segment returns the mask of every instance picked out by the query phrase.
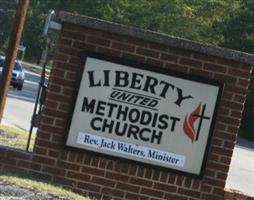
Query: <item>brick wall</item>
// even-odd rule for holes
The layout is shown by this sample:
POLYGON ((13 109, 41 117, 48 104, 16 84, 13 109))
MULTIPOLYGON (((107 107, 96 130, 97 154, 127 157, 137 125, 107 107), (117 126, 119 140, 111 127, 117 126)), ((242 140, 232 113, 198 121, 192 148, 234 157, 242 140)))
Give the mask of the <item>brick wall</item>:
POLYGON ((105 32, 72 24, 64 23, 58 44, 58 48, 54 58, 54 64, 50 76, 47 96, 39 129, 37 135, 34 153, 17 152, 0 147, 0 152, 3 156, 0 160, 0 169, 4 171, 13 169, 58 183, 86 195, 98 197, 102 196, 106 199, 127 199, 154 200, 158 199, 187 200, 203 199, 212 200, 224 199, 224 189, 233 150, 239 128, 247 90, 249 83, 252 66, 250 65, 217 57, 153 43, 147 41, 105 32), (219 110, 206 168, 203 179, 196 179, 151 168, 136 164, 107 159, 89 152, 83 152, 71 151, 65 148, 66 125, 70 118, 71 106, 76 90, 76 84, 82 64, 79 54, 85 50, 92 51, 168 69, 201 76, 206 78, 220 80, 226 84, 219 110))

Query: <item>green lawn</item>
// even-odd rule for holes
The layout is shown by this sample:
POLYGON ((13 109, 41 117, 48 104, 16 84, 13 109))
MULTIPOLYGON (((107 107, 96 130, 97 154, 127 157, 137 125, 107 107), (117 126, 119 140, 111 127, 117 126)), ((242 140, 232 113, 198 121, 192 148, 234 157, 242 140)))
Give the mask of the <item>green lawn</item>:
POLYGON ((46 183, 29 177, 17 175, 15 174, 0 174, 0 180, 6 182, 17 185, 21 187, 38 190, 38 191, 66 198, 70 200, 91 200, 90 198, 84 197, 61 187, 50 183, 46 183))
MULTIPOLYGON (((0 144, 2 145, 6 145, 17 148, 26 149, 27 141, 29 132, 28 134, 28 132, 21 129, 15 128, 8 126, 4 125, 0 125, 0 144)), ((29 150, 32 151, 34 145, 35 139, 34 133, 31 138, 30 146, 29 150)))

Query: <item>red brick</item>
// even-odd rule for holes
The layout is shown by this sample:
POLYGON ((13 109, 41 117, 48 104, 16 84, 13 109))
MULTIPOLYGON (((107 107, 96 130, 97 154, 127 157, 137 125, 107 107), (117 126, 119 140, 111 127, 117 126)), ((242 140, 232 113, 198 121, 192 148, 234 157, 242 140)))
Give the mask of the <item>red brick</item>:
POLYGON ((77 180, 86 181, 84 182, 89 182, 91 177, 90 175, 80 173, 76 172, 69 171, 67 175, 67 177, 77 180))
POLYGON ((60 38, 59 44, 60 43, 62 45, 67 46, 71 46, 72 44, 72 39, 68 38, 62 38, 64 37, 60 38))
POLYGON ((78 56, 79 54, 79 50, 71 47, 61 46, 59 46, 59 53, 67 54, 71 56, 78 56))
POLYGON ((137 62, 145 63, 145 57, 144 56, 140 56, 135 54, 125 53, 124 54, 123 52, 122 57, 128 60, 134 61, 137 62))
POLYGON ((236 84, 235 83, 237 82, 237 78, 232 76, 221 74, 217 74, 217 72, 214 76, 214 79, 219 80, 224 83, 236 84))
POLYGON ((201 67, 202 66, 202 62, 199 61, 186 58, 181 58, 179 63, 185 65, 195 67, 201 67))
POLYGON ((225 180, 221 181, 222 180, 217 180, 210 178, 205 177, 203 180, 203 183, 213 186, 215 186, 224 188, 225 184, 225 180))
POLYGON ((176 185, 181 186, 183 186, 184 181, 185 177, 183 176, 178 175, 176 181, 176 185))
POLYGON ((85 182, 87 183, 82 182, 78 182, 77 187, 83 189, 90 191, 97 192, 99 192, 101 187, 98 185, 89 183, 85 182))
POLYGON ((233 149, 235 145, 235 141, 229 141, 231 142, 225 141, 224 143, 224 147, 229 149, 233 149))
POLYGON ((47 154, 47 149, 45 148, 41 148, 37 146, 35 146, 34 149, 34 151, 36 154, 45 155, 47 154))
POLYGON ((231 117, 226 117, 218 116, 217 119, 218 120, 225 123, 232 125, 234 125, 239 126, 240 124, 240 119, 236 119, 231 117))
POLYGON ((53 125, 54 121, 54 119, 49 117, 44 116, 43 118, 42 116, 40 123, 46 124, 49 125, 53 125))
POLYGON ((240 70, 234 69, 229 69, 229 72, 228 73, 235 76, 240 77, 246 78, 249 79, 251 74, 248 72, 240 70))
POLYGON ((67 30, 63 31, 62 35, 63 37, 71 39, 71 38, 77 40, 84 41, 86 38, 87 37, 83 34, 76 32, 65 31, 67 30))
POLYGON ((234 101, 236 101, 240 103, 244 103, 246 99, 246 95, 235 95, 234 97, 234 101))
POLYGON ((227 173, 224 173, 218 172, 216 178, 223 180, 226 180, 227 178, 227 173))
POLYGON ((251 81, 247 79, 243 79, 239 78, 237 83, 238 85, 243 87, 246 88, 249 86, 250 82, 251 81))
POLYGON ((90 167, 87 167, 83 166, 82 168, 82 172, 83 172, 87 174, 95 175, 100 176, 104 176, 105 172, 104 170, 94 168, 90 167))
POLYGON ((55 163, 55 159, 50 158, 46 157, 38 156, 39 155, 34 155, 32 159, 33 162, 42 163, 40 164, 47 165, 54 165, 55 163))
POLYGON ((188 198, 183 196, 179 196, 175 194, 171 194, 167 193, 165 196, 165 199, 170 200, 188 200, 188 198))
POLYGON ((153 183, 154 182, 143 179, 132 177, 130 179, 130 183, 136 185, 140 185, 148 187, 151 187, 153 183))
POLYGON ((192 52, 190 51, 185 50, 178 48, 170 47, 168 51, 169 52, 173 54, 180 55, 186 57, 191 57, 192 56, 192 52))
POLYGON ((222 100, 220 105, 226 107, 237 110, 242 110, 244 105, 242 104, 244 103, 239 103, 231 101, 223 100, 222 100))
POLYGON ((200 198, 201 193, 196 191, 186 189, 180 188, 178 188, 178 194, 182 194, 187 196, 191 196, 196 198, 200 198))
POLYGON ((142 48, 137 48, 136 53, 144 56, 156 58, 159 58, 159 52, 148 49, 142 48))
MULTIPOLYGON (((73 47, 77 49, 79 49, 91 51, 95 51, 96 49, 96 45, 91 44, 84 42, 75 41, 73 44, 73 47)), ((74 62, 69 62, 72 63, 74 62)), ((75 61, 74 63, 76 64, 75 61)))
POLYGON ((26 160, 30 160, 32 156, 32 154, 26 152, 12 151, 7 151, 7 157, 13 158, 26 160))
POLYGON ((177 187, 173 185, 164 184, 156 183, 155 181, 154 186, 155 189, 167 192, 173 192, 171 193, 176 192, 177 188, 177 187))
POLYGON ((143 188, 141 188, 141 194, 148 195, 152 197, 156 197, 161 198, 163 197, 163 192, 151 189, 143 188))
POLYGON ((207 70, 215 72, 219 72, 224 73, 227 71, 227 68, 224 66, 213 64, 209 63, 205 63, 204 65, 204 69, 207 70))
POLYGON ((120 57, 121 56, 121 52, 119 50, 115 50, 110 48, 100 47, 98 47, 97 50, 98 53, 106 54, 110 56, 116 57, 120 57))
POLYGON ((204 77, 211 78, 212 78, 212 74, 213 76, 212 72, 205 71, 197 69, 190 69, 190 74, 191 74, 204 77))
POLYGON ((105 177, 109 179, 115 180, 123 182, 127 182, 129 178, 129 176, 127 175, 117 173, 111 172, 105 172, 105 177))
POLYGON ((220 163, 223 163, 227 165, 230 165, 231 161, 231 157, 223 157, 225 156, 221 157, 220 161, 222 162, 220 163))
POLYGON ((160 177, 160 171, 156 170, 153 170, 152 180, 158 181, 160 177))
POLYGON ((246 89, 241 88, 236 86, 230 85, 226 85, 225 90, 229 92, 233 92, 234 93, 244 95, 246 94, 246 89))
POLYGON ((116 184, 116 182, 112 180, 109 180, 105 178, 101 178, 99 177, 93 176, 91 180, 92 183, 94 183, 109 187, 114 187, 116 184))
POLYGON ((163 53, 162 52, 160 59, 172 62, 177 63, 178 59, 178 57, 174 55, 163 53))
POLYGON ((69 58, 69 55, 65 54, 61 54, 60 52, 57 52, 54 57, 54 62, 59 61, 63 62, 67 62, 69 58))
POLYGON ((194 53, 193 56, 194 58, 199 60, 206 61, 215 62, 217 58, 213 56, 204 54, 194 53))
POLYGON ((219 138, 220 138, 224 140, 235 140, 236 139, 236 135, 234 134, 227 133, 222 131, 216 131, 214 135, 219 138))
POLYGON ((104 39, 99 37, 89 36, 87 40, 88 42, 98 45, 109 47, 110 45, 110 40, 104 39))
POLYGON ((65 176, 66 171, 64 170, 66 169, 60 169, 55 167, 43 166, 42 171, 47 174, 49 174, 61 176, 65 176))
POLYGON ((229 166, 227 165, 225 165, 209 161, 207 163, 207 168, 217 170, 215 171, 228 172, 229 168, 229 166))
POLYGON ((140 188, 139 186, 136 186, 129 184, 118 182, 116 186, 116 189, 121 189, 119 190, 127 191, 135 193, 138 193, 140 188))
POLYGON ((37 135, 37 138, 35 142, 35 145, 38 146, 50 149, 58 149, 62 147, 63 146, 58 143, 50 142, 51 141, 40 139, 37 135))
POLYGON ((29 161, 19 160, 17 162, 17 167, 24 168, 30 168, 30 162, 29 161))
POLYGON ((128 191, 125 197, 125 199, 132 200, 148 200, 149 197, 138 194, 128 193, 128 191))
POLYGON ((73 163, 66 162, 64 161, 58 160, 57 165, 60 169, 61 168, 75 171, 79 171, 80 167, 81 166, 73 163))
POLYGON ((212 189, 212 186, 204 184, 202 184, 201 187, 201 191, 204 192, 210 193, 212 189))
POLYGON ((239 131, 239 126, 228 126, 228 130, 227 128, 228 132, 233 133, 238 133, 239 131))
POLYGON ((149 66, 150 65, 159 67, 163 67, 163 62, 159 60, 148 58, 147 57, 146 62, 149 66))
POLYGON ((134 52, 135 50, 135 46, 134 45, 130 45, 126 43, 113 42, 112 44, 112 48, 124 51, 130 52, 134 52))
POLYGON ((231 156, 232 156, 233 151, 231 148, 231 150, 223 148, 217 147, 212 147, 211 150, 212 152, 220 155, 231 156))
POLYGON ((211 194, 207 194, 203 193, 201 197, 201 199, 208 200, 223 200, 223 196, 220 196, 211 194))
POLYGON ((101 36, 101 37, 116 41, 120 42, 124 42, 125 40, 125 38, 120 35, 111 33, 103 32, 101 36))
POLYGON ((102 194, 106 194, 107 195, 117 197, 123 197, 124 196, 124 192, 119 190, 114 189, 116 188, 112 189, 108 187, 104 187, 103 189, 102 187, 102 194))
POLYGON ((58 158, 60 154, 58 151, 55 151, 49 150, 48 155, 49 157, 58 158))
POLYGON ((68 186, 75 187, 76 185, 76 181, 69 179, 61 177, 54 177, 53 180, 55 182, 62 185, 67 185, 68 186))
POLYGON ((166 63, 165 66, 165 68, 175 71, 186 73, 188 72, 188 67, 175 64, 171 63, 166 63))

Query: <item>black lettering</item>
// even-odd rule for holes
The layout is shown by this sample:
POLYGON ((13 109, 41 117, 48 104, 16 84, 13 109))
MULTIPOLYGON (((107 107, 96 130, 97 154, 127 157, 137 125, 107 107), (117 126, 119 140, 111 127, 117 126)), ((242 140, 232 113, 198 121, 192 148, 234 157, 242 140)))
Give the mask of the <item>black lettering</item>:
POLYGON ((110 86, 109 81, 109 74, 110 70, 106 70, 102 71, 104 72, 104 82, 103 86, 110 86))
POLYGON ((160 132, 156 132, 156 130, 153 130, 152 132, 151 143, 152 143, 156 142, 154 141, 157 140, 157 144, 160 144, 163 132, 159 131, 160 132))
POLYGON ((166 129, 168 126, 167 120, 170 118, 166 115, 164 114, 159 116, 159 120, 160 124, 158 124, 158 128, 162 129, 166 129))
POLYGON ((117 106, 117 104, 112 103, 108 102, 107 104, 109 107, 108 117, 110 117, 111 119, 112 115, 114 108, 116 108, 117 106))
POLYGON ((84 97, 84 98, 81 111, 84 112, 86 111, 87 112, 93 113, 94 111, 94 109, 96 101, 95 99, 91 100, 88 104, 88 100, 87 97, 84 97))
POLYGON ((137 134, 139 133, 139 127, 135 125, 129 125, 129 127, 127 137, 131 138, 129 137, 133 136, 133 138, 137 140, 138 138, 137 134))
POLYGON ((136 89, 140 89, 141 88, 141 84, 140 84, 143 77, 143 75, 141 74, 136 73, 132 73, 132 81, 130 87, 131 88, 136 89), (140 76, 141 79, 139 79, 140 76))
POLYGON ((129 83, 128 79, 129 75, 127 72, 121 71, 117 71, 115 72, 116 74, 115 87, 126 87, 129 83))
POLYGON ((148 76, 147 77, 143 90, 147 92, 149 92, 149 90, 152 94, 156 94, 155 90, 155 86, 158 84, 158 80, 155 78, 148 76))
POLYGON ((104 116, 104 114, 106 102, 100 101, 98 101, 96 112, 97 116, 98 115, 104 116))
POLYGON ((129 112, 129 116, 128 114, 129 121, 132 123, 135 123, 139 121, 140 115, 140 114, 139 110, 134 108, 135 109, 131 109, 129 112))
POLYGON ((183 96, 182 92, 183 93, 181 89, 177 88, 178 98, 176 102, 175 103, 176 105, 181 106, 182 101, 186 99, 193 98, 191 95, 185 96, 183 96))
POLYGON ((158 102, 158 100, 154 100, 156 99, 152 100, 148 103, 148 105, 146 106, 153 107, 157 106, 158 102))
POLYGON ((100 131, 101 130, 100 126, 96 126, 95 123, 97 121, 102 122, 102 119, 98 117, 96 117, 92 119, 90 123, 90 127, 91 126, 93 130, 100 131))
POLYGON ((117 117, 116 115, 117 120, 121 120, 125 121, 127 117, 128 111, 129 108, 127 107, 122 108, 124 107, 120 105, 118 108, 117 117), (120 119, 121 118, 123 119, 120 119))
POLYGON ((160 95, 158 95, 162 97, 165 98, 167 92, 169 87, 173 88, 171 89, 174 90, 175 86, 164 81, 162 81, 161 80, 160 85, 164 84, 163 90, 162 91, 160 95))
POLYGON ((151 112, 147 111, 143 111, 141 115, 140 124, 143 125, 147 125, 151 122, 152 116, 151 112))
POLYGON ((141 100, 140 104, 142 105, 146 105, 151 99, 146 97, 142 100, 141 100))
POLYGON ((110 120, 109 124, 107 119, 104 119, 103 124, 102 131, 105 132, 106 130, 107 129, 108 129, 108 133, 110 133, 111 134, 113 129, 114 123, 114 121, 112 120, 110 120))
POLYGON ((171 115, 170 119, 172 120, 171 131, 173 132, 175 130, 175 126, 177 121, 180 121, 180 119, 175 117, 172 117, 171 115))
POLYGON ((120 131, 121 123, 122 122, 117 122, 116 125, 115 130, 115 134, 119 136, 121 136, 125 135, 127 128, 128 124, 124 123, 122 126, 122 128, 120 131))
POLYGON ((101 81, 98 81, 95 85, 94 78, 94 71, 88 71, 87 74, 88 72, 89 80, 89 87, 94 87, 101 86, 101 81))
POLYGON ((117 99, 125 101, 126 100, 130 97, 130 94, 126 94, 125 92, 122 92, 118 97, 117 99))
POLYGON ((144 134, 146 133, 150 133, 151 131, 151 130, 147 128, 144 128, 140 130, 140 139, 144 141, 149 141, 149 137, 145 137, 144 134))

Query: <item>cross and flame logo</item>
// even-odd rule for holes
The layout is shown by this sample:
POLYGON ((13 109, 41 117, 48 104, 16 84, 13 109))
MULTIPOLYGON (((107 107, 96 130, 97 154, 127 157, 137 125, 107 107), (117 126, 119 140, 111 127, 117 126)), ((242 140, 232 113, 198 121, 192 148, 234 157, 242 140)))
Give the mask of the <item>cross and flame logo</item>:
POLYGON ((205 118, 207 120, 211 118, 206 116, 205 115, 206 104, 203 105, 203 107, 201 102, 190 115, 187 114, 184 121, 183 128, 184 133, 191 139, 192 143, 193 143, 198 140, 201 128, 202 123, 205 118), (197 131, 194 126, 198 119, 200 119, 199 120, 198 126, 197 131))

